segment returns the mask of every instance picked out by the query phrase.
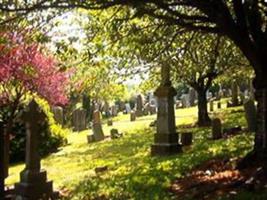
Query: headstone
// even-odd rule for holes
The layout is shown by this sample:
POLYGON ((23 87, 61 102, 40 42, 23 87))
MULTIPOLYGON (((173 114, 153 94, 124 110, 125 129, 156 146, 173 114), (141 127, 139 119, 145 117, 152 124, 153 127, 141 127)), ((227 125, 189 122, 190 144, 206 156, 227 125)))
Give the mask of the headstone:
POLYGON ((64 122, 63 108, 62 107, 57 106, 55 107, 52 108, 53 115, 54 113, 54 118, 56 122, 57 123, 61 125, 65 124, 64 123, 64 122))
POLYGON ((72 114, 72 118, 73 130, 76 131, 82 131, 86 129, 86 112, 85 110, 80 108, 81 109, 78 109, 74 110, 72 114))
POLYGON ((180 100, 176 100, 175 105, 176 110, 177 109, 182 108, 182 102, 180 100))
POLYGON ((212 139, 217 140, 217 139, 221 139, 222 137, 222 129, 221 120, 218 118, 216 118, 212 120, 212 139))
POLYGON ((104 138, 104 134, 102 128, 101 119, 101 115, 100 111, 95 111, 93 115, 93 133, 95 141, 99 141, 104 140, 105 136, 104 138))
POLYGON ((136 116, 139 117, 143 115, 143 99, 141 95, 137 95, 136 102, 136 116))
POLYGON ((187 94, 183 94, 181 97, 181 100, 182 108, 186 108, 188 106, 187 99, 187 94))
POLYGON ((110 132, 111 139, 116 139, 122 137, 122 134, 119 133, 117 129, 111 129, 110 132))
POLYGON ((112 119, 108 119, 107 121, 107 125, 110 126, 114 125, 113 124, 113 123, 112 119))
POLYGON ((187 146, 192 144, 193 137, 192 132, 183 132, 185 133, 181 133, 181 142, 182 146, 187 146))
POLYGON ((194 89, 192 88, 189 89, 189 95, 188 93, 189 97, 188 95, 189 99, 189 106, 191 107, 195 105, 196 97, 196 93, 194 89))
POLYGON ((150 108, 150 104, 148 103, 147 102, 144 106, 143 112, 143 116, 144 114, 145 116, 149 114, 150 108))
POLYGON ((136 115, 135 111, 131 111, 130 116, 130 121, 135 121, 136 119, 136 115))
POLYGON ((255 100, 250 99, 244 103, 245 117, 247 122, 248 128, 249 131, 254 132, 256 131, 257 125, 257 116, 256 107, 254 101, 255 100))
POLYGON ((125 107, 125 108, 128 115, 131 111, 131 108, 129 103, 127 103, 126 102, 125 107))
POLYGON ((175 154, 181 152, 181 146, 178 142, 178 135, 176 132, 175 122, 174 103, 174 96, 176 96, 176 90, 172 86, 170 79, 170 69, 168 65, 162 67, 161 75, 162 79, 161 84, 155 92, 155 96, 157 96, 158 104, 157 121, 156 126, 157 124, 157 130, 154 136, 154 143, 151 147, 151 155, 170 155, 175 154))
POLYGON ((53 189, 52 182, 47 182, 47 176, 46 171, 41 170, 40 155, 39 157, 38 151, 40 135, 39 129, 40 125, 45 119, 45 114, 39 110, 37 103, 33 99, 29 105, 28 110, 23 117, 26 124, 26 165, 25 169, 21 172, 20 177, 20 182, 15 184, 15 191, 16 199, 31 200, 44 199, 48 199, 53 196, 53 189))
POLYGON ((210 112, 213 112, 214 110, 214 101, 212 99, 209 104, 210 104, 210 112))
POLYGON ((118 109, 116 105, 113 105, 111 108, 111 115, 114 117, 118 115, 118 109))
POLYGON ((221 109, 221 102, 219 100, 217 103, 217 109, 221 109))
POLYGON ((87 137, 87 142, 90 143, 95 142, 95 139, 93 134, 89 135, 87 137))

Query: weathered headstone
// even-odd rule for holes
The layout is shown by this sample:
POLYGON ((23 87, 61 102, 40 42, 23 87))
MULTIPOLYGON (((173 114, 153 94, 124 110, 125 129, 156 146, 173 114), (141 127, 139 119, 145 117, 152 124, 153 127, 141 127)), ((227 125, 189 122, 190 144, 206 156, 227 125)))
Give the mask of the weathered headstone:
POLYGON ((177 94, 175 89, 172 86, 170 79, 170 69, 168 65, 166 66, 162 66, 161 74, 162 78, 161 84, 155 92, 155 96, 157 96, 158 103, 157 124, 156 122, 157 127, 157 131, 154 137, 154 143, 151 147, 151 155, 170 155, 175 154, 181 152, 181 146, 178 142, 178 135, 176 132, 175 122, 174 105, 174 96, 177 94))
POLYGON ((156 114, 157 110, 156 111, 156 106, 154 105, 150 105, 149 110, 150 115, 156 114))
POLYGON ((149 114, 150 108, 150 104, 148 103, 147 102, 144 106, 143 111, 143 115, 145 115, 145 116, 149 114))
POLYGON ((86 112, 85 110, 80 108, 81 109, 77 109, 73 111, 72 116, 73 130, 76 131, 82 131, 86 129, 86 112))
POLYGON ((221 120, 218 118, 216 118, 212 120, 212 139, 216 140, 222 138, 222 129, 221 120))
POLYGON ((52 108, 53 115, 54 113, 54 118, 56 122, 57 123, 61 125, 65 124, 64 123, 64 122, 63 108, 62 107, 57 106, 55 107, 52 108))
POLYGON ((111 139, 116 139, 122 137, 122 134, 119 133, 117 129, 111 129, 110 132, 111 139))
POLYGON ((183 94, 181 97, 181 102, 182 108, 184 108, 188 107, 188 95, 187 94, 183 94))
POLYGON ((125 107, 125 108, 128 115, 131 111, 131 108, 129 103, 127 103, 126 102, 125 107))
POLYGON ((189 101, 189 106, 191 107, 195 105, 196 95, 196 93, 194 89, 192 88, 189 89, 189 95, 188 93, 189 97, 188 95, 189 101))
POLYGON ((114 125, 113 124, 113 123, 112 119, 108 119, 107 121, 107 125, 110 126, 114 125))
POLYGON ((136 115, 135 111, 131 111, 130 116, 130 121, 135 121, 136 119, 136 115))
POLYGON ((136 116, 139 117, 143 115, 143 100, 142 95, 137 95, 136 102, 136 116))
POLYGON ((111 115, 114 117, 118 115, 118 109, 116 105, 113 105, 111 108, 111 115))
POLYGON ((221 109, 221 102, 219 100, 217 103, 217 109, 221 109))
POLYGON ((210 112, 213 112, 214 110, 214 101, 212 99, 209 104, 210 112))
POLYGON ((47 176, 46 171, 41 170, 40 157, 38 153, 38 149, 40 136, 39 128, 41 123, 45 120, 45 114, 39 110, 37 103, 34 100, 29 103, 28 111, 23 116, 26 126, 26 165, 25 169, 21 172, 20 177, 20 182, 15 184, 15 191, 16 199, 31 200, 44 199, 48 199, 53 196, 53 189, 52 182, 47 180, 47 176))
POLYGON ((192 144, 193 137, 192 132, 183 132, 185 133, 181 133, 181 143, 183 146, 187 146, 192 144))
POLYGON ((101 113, 99 111, 95 111, 93 115, 93 133, 95 141, 99 141, 104 140, 105 137, 104 136, 103 129, 102 131, 101 117, 101 113))
POLYGON ((254 132, 256 131, 257 125, 257 116, 256 107, 254 101, 255 100, 250 99, 244 103, 245 117, 247 122, 248 128, 249 131, 254 132))

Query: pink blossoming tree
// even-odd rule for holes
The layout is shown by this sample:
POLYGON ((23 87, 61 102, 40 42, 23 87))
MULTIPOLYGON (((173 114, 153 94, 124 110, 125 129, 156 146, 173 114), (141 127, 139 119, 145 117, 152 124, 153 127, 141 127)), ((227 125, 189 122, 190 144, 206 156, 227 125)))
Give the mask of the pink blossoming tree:
POLYGON ((37 95, 47 100, 52 105, 62 105, 67 103, 66 87, 68 84, 68 73, 59 70, 56 62, 52 57, 45 54, 41 49, 39 45, 31 42, 28 42, 26 37, 22 34, 10 33, 0 33, 0 119, 6 123, 7 129, 11 128, 13 122, 17 115, 18 110, 25 102, 28 98, 37 95))

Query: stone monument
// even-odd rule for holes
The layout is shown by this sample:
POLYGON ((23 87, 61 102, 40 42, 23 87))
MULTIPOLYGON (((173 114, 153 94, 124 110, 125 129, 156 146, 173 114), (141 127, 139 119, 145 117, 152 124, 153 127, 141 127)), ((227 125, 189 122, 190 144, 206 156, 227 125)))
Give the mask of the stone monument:
POLYGON ((93 131, 94 139, 95 141, 99 141, 104 140, 105 136, 104 138, 104 134, 102 128, 101 119, 101 115, 100 111, 96 110, 93 115, 93 131))
POLYGON ((15 184, 15 191, 16 199, 31 200, 44 199, 48 199, 53 196, 53 189, 52 182, 47 182, 47 176, 46 171, 41 170, 40 155, 39 157, 38 150, 39 140, 40 134, 39 129, 40 125, 45 119, 45 114, 39 110, 37 103, 33 100, 29 104, 27 112, 26 111, 23 117, 26 125, 26 165, 25 169, 21 172, 20 177, 20 182, 15 184))
POLYGON ((151 148, 151 155, 170 155, 175 154, 181 152, 181 146, 178 142, 178 135, 176 132, 175 124, 174 103, 174 96, 176 95, 176 91, 172 86, 170 79, 170 70, 169 66, 162 66, 161 74, 162 78, 161 84, 157 89, 154 94, 158 99, 158 104, 157 121, 156 126, 157 124, 157 131, 154 137, 154 143, 151 148))

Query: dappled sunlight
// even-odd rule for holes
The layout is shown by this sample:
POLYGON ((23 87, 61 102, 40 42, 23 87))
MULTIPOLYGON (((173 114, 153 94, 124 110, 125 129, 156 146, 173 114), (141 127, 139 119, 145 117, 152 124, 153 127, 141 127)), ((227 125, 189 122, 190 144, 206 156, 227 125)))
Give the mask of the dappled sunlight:
MULTIPOLYGON (((150 157, 150 146, 153 142, 153 136, 156 128, 148 128, 151 121, 151 116, 149 116, 134 122, 118 121, 111 127, 104 126, 105 133, 111 128, 115 128, 124 133, 124 137, 114 140, 108 138, 100 142, 87 144, 86 136, 92 130, 88 130, 78 133, 73 133, 69 135, 69 144, 60 151, 51 155, 43 160, 42 165, 48 172, 48 178, 54 181, 56 188, 66 190, 70 192, 69 196, 64 199, 86 199, 90 198, 111 199, 171 199, 172 194, 167 191, 172 181, 178 177, 182 177, 187 174, 189 170, 202 163, 212 158, 219 158, 240 157, 249 151, 253 144, 253 135, 248 133, 214 141, 210 139, 211 137, 211 131, 209 127, 201 128, 182 128, 183 123, 178 124, 177 132, 183 132, 192 131, 194 140, 192 147, 183 148, 183 153, 176 155, 164 157, 150 157), (95 168, 107 166, 107 169, 101 172, 95 173, 95 168)), ((244 125, 244 121, 243 113, 227 110, 222 113, 218 113, 225 122, 225 126, 230 127, 236 125, 244 125)), ((22 165, 11 167, 11 176, 8 180, 9 184, 13 183, 18 180, 18 173, 22 170, 22 165)), ((195 112, 195 108, 177 110, 176 112, 186 116, 195 112)), ((185 124, 189 125, 193 122, 191 117, 185 117, 185 124)))

